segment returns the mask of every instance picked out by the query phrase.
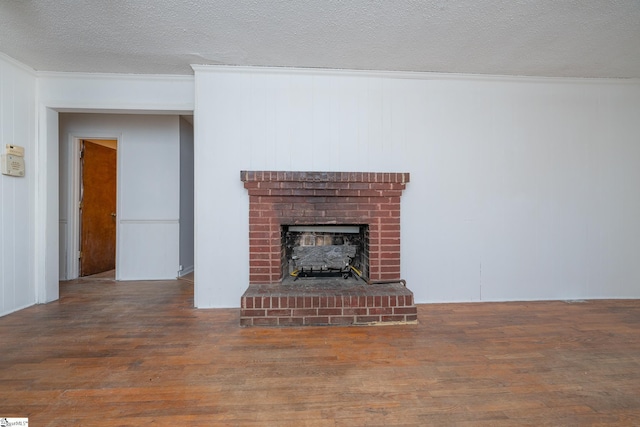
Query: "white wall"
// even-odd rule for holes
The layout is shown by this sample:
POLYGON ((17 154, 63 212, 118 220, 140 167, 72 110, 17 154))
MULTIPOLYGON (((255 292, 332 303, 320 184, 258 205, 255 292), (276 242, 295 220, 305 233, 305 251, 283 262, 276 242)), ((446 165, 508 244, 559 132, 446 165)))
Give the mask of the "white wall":
POLYGON ((61 112, 76 112, 92 110, 93 112, 152 113, 162 112, 167 113, 183 113, 192 114, 194 102, 194 84, 192 76, 116 74, 55 72, 38 72, 38 96, 43 105, 61 112))
POLYGON ((180 276, 193 272, 194 268, 194 157, 194 141, 193 124, 185 119, 181 117, 180 122, 180 251, 179 252, 180 264, 184 269, 180 272, 180 276))
POLYGON ((22 145, 25 149, 26 176, 22 178, 0 175, 0 316, 34 304, 36 300, 34 280, 34 226, 34 202, 35 186, 38 172, 34 162, 35 154, 36 107, 35 103, 36 83, 35 72, 0 53, 0 152, 4 153, 6 144, 22 145))
MULTIPOLYGON (((133 115, 60 113, 60 160, 61 164, 60 223, 69 224, 69 229, 59 235, 63 253, 73 254, 71 242, 78 235, 73 233, 77 226, 71 213, 73 186, 78 183, 72 177, 73 168, 71 161, 77 151, 74 141, 79 138, 118 138, 118 190, 116 279, 122 280, 171 279, 177 276, 179 260, 180 142, 179 117, 175 115, 133 115)), ((67 272, 67 278, 77 278, 77 269, 67 272)))
POLYGON ((212 67, 196 67, 196 91, 191 77, 82 75, 73 73, 39 73, 37 79, 31 70, 3 56, 0 60, 0 134, 5 138, 24 138, 27 151, 27 177, 19 181, 1 177, 0 314, 57 298, 59 240, 58 177, 58 111, 101 111, 182 113, 194 110, 194 94, 198 95, 195 121, 196 217, 196 306, 237 306, 248 281, 247 225, 248 198, 238 176, 241 169, 408 171, 413 175, 403 198, 403 273, 418 302, 574 298, 639 298, 640 267, 635 259, 640 247, 640 197, 636 184, 639 180, 640 88, 638 82, 457 77, 387 73, 271 71, 260 69, 226 71, 212 67), (16 230, 29 236, 27 240, 7 238, 16 230))
POLYGON ((418 302, 640 297, 640 220, 640 140, 640 85, 638 81, 509 78, 397 73, 373 73, 232 68, 196 66, 195 164, 196 212, 196 306, 201 307, 237 306, 248 279, 248 197, 239 178, 239 170, 410 171, 411 179, 402 199, 402 273, 418 302))

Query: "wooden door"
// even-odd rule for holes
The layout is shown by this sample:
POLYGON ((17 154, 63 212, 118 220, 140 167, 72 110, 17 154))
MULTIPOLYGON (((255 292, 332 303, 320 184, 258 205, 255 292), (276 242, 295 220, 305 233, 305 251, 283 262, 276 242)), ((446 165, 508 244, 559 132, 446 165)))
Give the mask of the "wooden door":
POLYGON ((82 157, 82 169, 80 215, 81 230, 80 255, 80 276, 85 276, 115 269, 116 241, 116 199, 117 153, 114 140, 114 148, 83 140, 82 157))

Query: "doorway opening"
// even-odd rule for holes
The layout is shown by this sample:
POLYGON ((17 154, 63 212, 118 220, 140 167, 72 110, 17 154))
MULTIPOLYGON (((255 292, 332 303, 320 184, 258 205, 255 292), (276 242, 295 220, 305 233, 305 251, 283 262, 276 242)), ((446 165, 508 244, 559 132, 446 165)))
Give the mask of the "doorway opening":
POLYGON ((79 144, 80 153, 79 200, 79 232, 78 277, 93 276, 97 275, 104 278, 115 279, 116 259, 117 203, 117 139, 80 139, 79 144))

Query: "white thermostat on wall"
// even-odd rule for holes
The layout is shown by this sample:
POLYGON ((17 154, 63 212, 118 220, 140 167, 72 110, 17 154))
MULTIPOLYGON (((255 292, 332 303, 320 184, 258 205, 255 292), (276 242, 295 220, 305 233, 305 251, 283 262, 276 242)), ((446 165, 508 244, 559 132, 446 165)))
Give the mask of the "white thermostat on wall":
POLYGON ((6 147, 5 154, 0 155, 0 165, 1 173, 5 175, 19 177, 23 177, 25 174, 24 151, 23 147, 7 144, 6 147))
POLYGON ((17 156, 24 157, 24 147, 8 144, 6 144, 5 154, 13 155, 17 156))

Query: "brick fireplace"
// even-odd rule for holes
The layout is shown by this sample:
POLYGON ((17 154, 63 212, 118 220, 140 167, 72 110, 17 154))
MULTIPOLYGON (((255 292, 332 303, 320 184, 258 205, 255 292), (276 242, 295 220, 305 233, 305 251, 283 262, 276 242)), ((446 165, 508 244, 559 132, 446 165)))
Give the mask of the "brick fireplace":
POLYGON ((241 179, 249 194, 249 287, 241 300, 241 322, 242 326, 271 325, 366 324, 384 322, 414 322, 417 318, 412 293, 406 287, 400 275, 400 198, 409 180, 409 173, 325 172, 241 171, 241 179), (346 281, 314 279, 298 281, 289 277, 292 268, 289 251, 285 242, 289 229, 309 227, 313 229, 328 226, 355 228, 363 240, 358 258, 357 268, 346 267, 346 276, 353 271, 358 273, 346 281))

